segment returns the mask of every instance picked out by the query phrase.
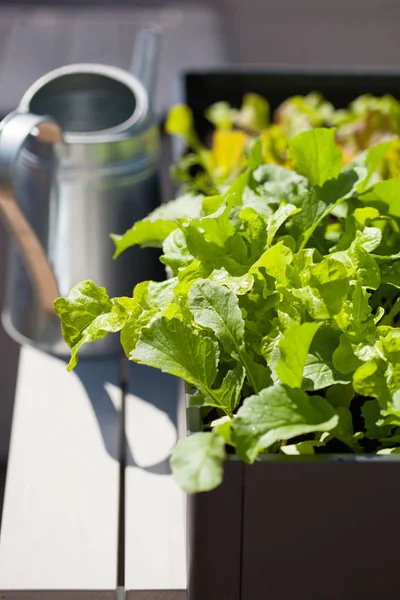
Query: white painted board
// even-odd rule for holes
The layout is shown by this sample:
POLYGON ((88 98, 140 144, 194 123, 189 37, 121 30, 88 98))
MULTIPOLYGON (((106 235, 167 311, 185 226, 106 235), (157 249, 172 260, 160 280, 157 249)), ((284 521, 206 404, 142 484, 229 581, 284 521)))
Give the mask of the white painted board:
POLYGON ((126 596, 127 600, 187 600, 187 594, 186 590, 171 590, 167 591, 157 590, 146 591, 142 590, 140 591, 128 591, 126 596))
POLYGON ((118 360, 81 360, 76 371, 70 374, 65 370, 66 362, 26 346, 21 349, 16 395, 0 542, 0 590, 7 592, 4 598, 14 598, 13 590, 25 590, 32 593, 36 590, 100 590, 96 598, 104 597, 103 592, 111 592, 114 598, 117 583, 118 496, 119 484, 119 413, 121 401, 118 360))
POLYGON ((185 500, 184 495, 172 479, 168 459, 170 451, 178 437, 177 426, 178 400, 180 380, 150 368, 130 363, 129 389, 126 399, 127 464, 125 474, 126 483, 125 504, 125 586, 130 600, 180 600, 186 597, 186 577, 185 500))

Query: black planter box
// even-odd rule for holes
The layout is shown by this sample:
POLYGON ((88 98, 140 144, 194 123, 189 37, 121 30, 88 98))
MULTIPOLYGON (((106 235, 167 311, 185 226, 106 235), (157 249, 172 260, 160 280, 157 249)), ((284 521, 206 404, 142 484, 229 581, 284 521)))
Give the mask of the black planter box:
POLYGON ((181 81, 181 96, 183 101, 189 105, 193 112, 196 126, 202 139, 211 127, 203 113, 213 102, 226 101, 239 108, 245 93, 251 92, 260 94, 268 100, 272 111, 278 107, 288 97, 296 95, 305 95, 311 92, 319 92, 337 108, 344 108, 358 96, 369 93, 379 97, 389 93, 400 100, 400 70, 389 69, 374 71, 362 69, 348 71, 308 69, 275 69, 250 71, 248 68, 240 70, 236 66, 230 70, 200 71, 185 73, 181 81))
MULTIPOLYGON (((382 600, 396 597, 398 582, 397 570, 399 525, 400 465, 398 456, 350 455, 316 455, 292 457, 281 455, 265 456, 253 465, 247 465, 232 456, 225 464, 223 484, 213 491, 189 496, 187 506, 188 578, 188 600, 382 600)), ((187 408, 187 426, 191 433, 201 430, 198 408, 187 408)))
MULTIPOLYGON (((188 496, 188 600, 384 600, 398 596, 397 549, 399 534, 400 463, 396 456, 357 456, 351 455, 324 455, 305 457, 270 456, 252 465, 247 465, 233 457, 226 464, 223 484, 214 491, 188 496)), ((235 71, 187 73, 183 79, 183 100, 192 108, 197 129, 203 139, 211 129, 203 115, 205 109, 214 102, 225 100, 238 107, 245 92, 259 93, 268 99, 272 110, 289 96, 319 91, 338 108, 344 107, 359 95, 370 93, 378 96, 390 94, 400 99, 400 72, 341 72, 297 71, 241 72, 235 71)), ((202 430, 198 410, 191 408, 187 410, 187 429, 191 432, 202 430)))

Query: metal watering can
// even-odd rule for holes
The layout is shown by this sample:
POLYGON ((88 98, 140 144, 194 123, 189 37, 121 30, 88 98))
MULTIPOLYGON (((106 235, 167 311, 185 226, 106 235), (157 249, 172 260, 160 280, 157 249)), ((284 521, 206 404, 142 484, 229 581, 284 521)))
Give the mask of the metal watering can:
MULTIPOLYGON (((91 64, 71 65, 54 70, 34 83, 23 97, 18 108, 7 116, 0 125, 0 212, 14 238, 10 250, 3 320, 3 325, 11 337, 22 343, 31 343, 53 354, 66 355, 69 351, 61 335, 60 323, 53 310, 53 301, 58 296, 66 296, 75 284, 84 279, 91 279, 98 285, 106 287, 110 296, 131 295, 133 287, 138 281, 150 278, 157 264, 157 254, 132 249, 113 263, 113 245, 109 233, 122 233, 159 204, 158 170, 160 151, 159 132, 150 104, 155 76, 158 37, 155 31, 145 30, 140 33, 134 50, 136 76, 114 67, 91 64)), ((109 336, 96 344, 85 344, 82 354, 107 354, 118 350, 120 346, 116 336, 109 336)))

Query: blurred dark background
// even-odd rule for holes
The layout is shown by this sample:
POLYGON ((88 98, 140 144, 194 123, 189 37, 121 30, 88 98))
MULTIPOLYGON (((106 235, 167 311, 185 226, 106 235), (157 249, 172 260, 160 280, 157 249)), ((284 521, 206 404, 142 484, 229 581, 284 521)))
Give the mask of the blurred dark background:
POLYGON ((29 0, 8 2, 0 1, 0 114, 14 107, 27 87, 42 74, 61 65, 76 62, 100 62, 130 69, 133 44, 137 30, 145 25, 158 24, 163 32, 156 107, 163 110, 177 97, 177 74, 184 69, 221 66, 230 63, 245 65, 291 65, 383 67, 397 67, 399 60, 399 40, 400 2, 395 0, 208 0, 201 2, 194 0, 175 1, 163 0, 71 0, 67 2, 60 0, 29 0))
MULTIPOLYGON (((79 62, 96 62, 130 69, 134 41, 138 30, 147 25, 158 25, 161 29, 161 47, 155 105, 161 117, 180 96, 179 73, 193 69, 200 70, 235 65, 245 68, 260 68, 269 66, 374 69, 400 68, 400 0, 231 0, 185 1, 151 0, 139 2, 128 0, 42 0, 8 1, 0 0, 0 117, 16 107, 25 90, 41 75, 59 66, 79 62)), ((6 462, 18 359, 18 347, 7 338, 0 326, 0 465, 6 462)), ((2 295, 7 241, 4 229, 0 228, 0 299, 2 295)), ((3 470, 0 466, 0 495, 3 470)))

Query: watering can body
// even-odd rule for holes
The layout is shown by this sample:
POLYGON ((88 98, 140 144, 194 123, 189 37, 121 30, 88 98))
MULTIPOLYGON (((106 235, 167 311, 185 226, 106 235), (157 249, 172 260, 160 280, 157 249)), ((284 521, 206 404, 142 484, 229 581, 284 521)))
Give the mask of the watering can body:
MULTIPOLYGON (((119 69, 97 65, 71 65, 52 72, 35 83, 24 96, 18 109, 4 120, 0 133, 0 189, 9 193, 13 193, 15 204, 3 206, 20 210, 19 230, 26 228, 28 237, 33 234, 30 248, 15 236, 10 249, 3 319, 4 327, 11 336, 21 342, 34 344, 44 350, 59 355, 69 354, 61 335, 60 324, 52 309, 52 296, 66 296, 77 282, 88 279, 106 288, 110 296, 131 295, 136 282, 158 275, 158 257, 153 251, 144 253, 135 247, 113 262, 113 248, 110 233, 121 234, 136 221, 144 217, 159 204, 158 166, 160 154, 159 131, 150 109, 147 90, 137 78, 119 69), (46 271, 45 260, 48 268, 48 280, 37 283, 46 271), (50 125, 50 137, 45 131, 50 125)), ((86 344, 86 354, 108 354, 118 350, 120 346, 116 336, 109 336, 96 344, 86 344)), ((17 228, 8 214, 8 223, 14 235, 17 228)))

